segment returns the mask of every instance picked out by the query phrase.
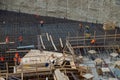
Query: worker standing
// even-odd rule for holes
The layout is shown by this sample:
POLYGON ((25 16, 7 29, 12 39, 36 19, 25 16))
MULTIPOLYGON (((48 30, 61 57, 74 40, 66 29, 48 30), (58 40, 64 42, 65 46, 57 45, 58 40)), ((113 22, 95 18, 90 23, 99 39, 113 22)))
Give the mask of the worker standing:
POLYGON ((86 33, 90 33, 89 26, 86 25, 85 27, 85 31, 86 33))
POLYGON ((44 24, 44 21, 42 20, 40 22, 42 28, 44 24))
POLYGON ((5 40, 5 44, 8 44, 6 46, 6 50, 9 50, 9 43, 10 39, 9 41, 9 36, 6 36, 5 40))
POLYGON ((83 26, 80 22, 79 26, 81 30, 83 27, 83 26))
POLYGON ((81 32, 83 28, 83 27, 84 26, 80 23, 79 25, 80 29, 81 32))
POLYGON ((21 46, 23 42, 23 37, 21 36, 20 35, 18 39, 19 42, 19 46, 21 46))
POLYGON ((7 36, 5 40, 6 43, 9 43, 9 37, 7 36))
POLYGON ((19 65, 21 60, 21 59, 18 53, 17 52, 15 53, 14 62, 18 65, 19 65))

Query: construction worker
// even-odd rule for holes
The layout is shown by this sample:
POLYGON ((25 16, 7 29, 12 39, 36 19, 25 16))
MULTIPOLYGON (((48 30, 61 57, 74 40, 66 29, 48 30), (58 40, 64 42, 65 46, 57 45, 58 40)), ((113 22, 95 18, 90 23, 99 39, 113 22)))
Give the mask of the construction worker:
POLYGON ((18 65, 19 65, 21 60, 21 59, 18 53, 17 52, 15 53, 14 62, 18 65))
POLYGON ((94 39, 92 39, 90 43, 93 44, 95 44, 96 40, 94 39))
POLYGON ((6 43, 9 43, 9 37, 7 36, 5 40, 6 43))
POLYGON ((23 37, 21 36, 20 35, 18 39, 19 41, 19 46, 21 46, 23 42, 23 37))
POLYGON ((16 59, 17 58, 19 57, 19 53, 17 51, 15 54, 16 59))
POLYGON ((41 27, 43 27, 44 21, 42 20, 40 21, 41 27))
POLYGON ((84 26, 80 23, 79 25, 80 29, 81 32, 83 28, 83 27, 84 26))
POLYGON ((0 57, 0 61, 4 61, 6 59, 4 57, 0 57))
POLYGON ((89 26, 85 26, 85 31, 86 33, 90 33, 89 26))
POLYGON ((83 27, 83 26, 80 22, 79 26, 81 30, 83 27))
POLYGON ((14 61, 18 66, 20 64, 21 58, 19 56, 18 58, 14 57, 14 61))

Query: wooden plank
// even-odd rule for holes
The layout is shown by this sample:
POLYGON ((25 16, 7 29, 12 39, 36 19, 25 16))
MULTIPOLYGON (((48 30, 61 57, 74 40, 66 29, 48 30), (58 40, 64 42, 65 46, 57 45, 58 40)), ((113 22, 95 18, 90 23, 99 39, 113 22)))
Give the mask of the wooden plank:
MULTIPOLYGON (((67 37, 68 40, 75 39, 84 39, 84 35, 83 37, 67 37)), ((106 35, 106 37, 115 37, 115 35, 113 34, 109 35, 106 35)), ((96 38, 100 37, 104 37, 104 35, 97 35, 96 38)), ((120 37, 120 34, 116 34, 116 36, 120 37)), ((90 36, 93 37, 95 36, 90 36)))
POLYGON ((11 42, 7 43, 5 42, 0 42, 0 45, 5 44, 14 44, 16 42, 11 42))
POLYGON ((71 74, 74 79, 75 80, 81 80, 78 78, 71 72, 71 74))
POLYGON ((8 79, 8 73, 9 75, 8 70, 8 62, 6 62, 6 68, 7 70, 6 79, 8 79))
POLYGON ((102 47, 100 48, 104 47, 108 48, 107 47, 109 48, 112 47, 116 47, 116 48, 120 45, 113 45, 115 46, 111 45, 104 45, 106 46, 102 45, 98 45, 100 46, 72 46, 72 48, 95 48, 93 47, 98 48, 102 47))
POLYGON ((43 49, 47 49, 46 48, 43 42, 42 36, 40 34, 40 39, 43 49))
POLYGON ((37 43, 38 41, 37 46, 39 50, 43 50, 41 49, 40 38, 38 34, 37 36, 37 43))
MULTIPOLYGON (((46 80, 48 80, 48 77, 46 77, 46 80)), ((38 80, 39 80, 39 79, 38 78, 38 80)))
POLYGON ((23 68, 23 63, 21 66, 21 80, 25 80, 22 78, 24 77, 23 72, 24 71, 23 68))
POLYGON ((48 33, 46 33, 47 39, 49 42, 50 40, 48 33))
POLYGON ((63 49, 63 45, 62 40, 63 39, 59 38, 60 44, 63 49))
POLYGON ((14 51, 6 51, 6 53, 10 53, 19 52, 29 52, 31 50, 16 50, 14 51))
POLYGON ((76 69, 75 63, 72 61, 70 61, 71 68, 76 69))
MULTIPOLYGON (((83 38, 81 39, 71 39, 68 41, 81 41, 92 40, 88 38, 83 38)), ((97 40, 104 40, 104 37, 100 38, 102 37, 98 38, 95 39, 97 40)), ((106 39, 114 39, 115 37, 106 37, 106 39)), ((120 39, 119 35, 118 37, 117 35, 116 38, 116 39, 120 39)), ((92 37, 91 36, 91 38, 92 38, 92 37)))
POLYGON ((54 43, 51 35, 50 34, 50 39, 53 46, 55 50, 56 52, 57 50, 57 49, 54 43))

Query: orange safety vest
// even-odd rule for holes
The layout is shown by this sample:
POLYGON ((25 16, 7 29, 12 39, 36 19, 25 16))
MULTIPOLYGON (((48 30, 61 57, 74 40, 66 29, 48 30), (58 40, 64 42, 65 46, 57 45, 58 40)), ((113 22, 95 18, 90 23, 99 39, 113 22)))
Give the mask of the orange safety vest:
POLYGON ((13 57, 14 61, 20 63, 21 62, 21 58, 19 56, 18 58, 14 57, 14 59, 13 57))
POLYGON ((97 41, 94 39, 93 39, 91 40, 91 44, 93 44, 97 41))
POLYGON ((17 57, 18 59, 19 55, 16 51, 15 56, 16 59, 17 57))
POLYGON ((4 61, 4 57, 0 57, 0 61, 4 61))
POLYGON ((1 57, 1 61, 4 61, 4 57, 1 57))

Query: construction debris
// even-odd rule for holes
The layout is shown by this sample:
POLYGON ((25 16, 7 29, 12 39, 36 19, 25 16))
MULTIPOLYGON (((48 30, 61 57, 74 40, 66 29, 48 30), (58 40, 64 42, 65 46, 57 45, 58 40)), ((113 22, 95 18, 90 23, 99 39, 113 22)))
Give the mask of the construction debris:
POLYGON ((57 69, 55 71, 55 80, 69 80, 69 78, 63 73, 59 71, 61 70, 57 69))
POLYGON ((115 22, 111 21, 107 21, 109 22, 105 22, 103 26, 103 29, 106 30, 114 30, 116 26, 115 22))

